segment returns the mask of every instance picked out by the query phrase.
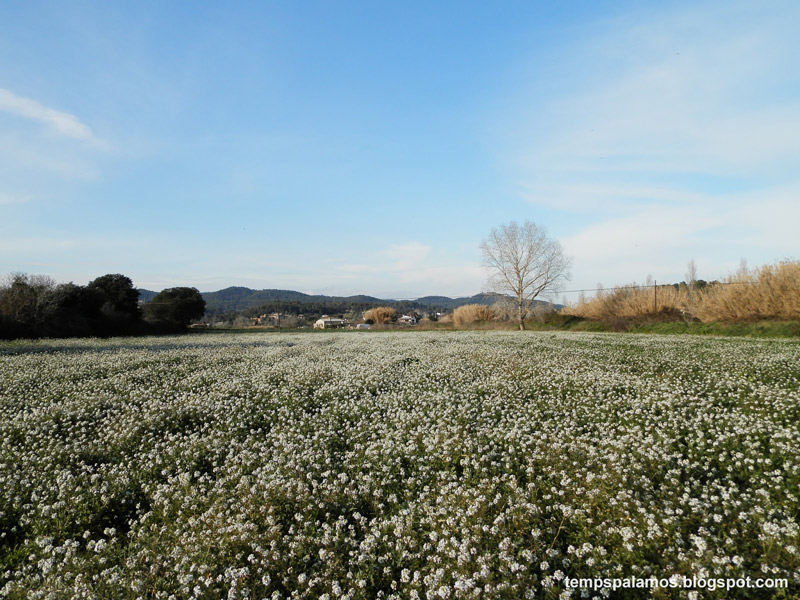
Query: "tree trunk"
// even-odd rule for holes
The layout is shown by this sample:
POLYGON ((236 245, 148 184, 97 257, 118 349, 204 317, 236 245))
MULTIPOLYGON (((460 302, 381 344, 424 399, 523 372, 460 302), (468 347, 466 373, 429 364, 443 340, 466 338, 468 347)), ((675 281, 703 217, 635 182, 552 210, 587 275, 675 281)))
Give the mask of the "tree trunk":
POLYGON ((518 322, 519 330, 522 331, 524 330, 524 318, 525 310, 524 312, 522 303, 518 303, 518 322))

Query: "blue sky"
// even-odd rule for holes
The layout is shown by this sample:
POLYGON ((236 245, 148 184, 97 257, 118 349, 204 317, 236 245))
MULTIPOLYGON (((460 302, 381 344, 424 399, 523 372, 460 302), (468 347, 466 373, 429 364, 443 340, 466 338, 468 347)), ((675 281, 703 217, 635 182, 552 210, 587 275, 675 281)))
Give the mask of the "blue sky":
POLYGON ((485 286, 478 245, 492 227, 514 220, 544 224, 575 260, 568 290, 641 281, 682 281, 688 260, 696 260, 699 278, 713 279, 734 271, 742 258, 755 265, 798 256, 800 212, 800 45, 795 31, 800 15, 798 2, 593 2, 580 2, 67 2, 7 1, 0 10, 0 273, 29 272, 83 284, 101 274, 122 272, 147 289, 189 284, 207 292, 232 285, 334 294, 364 293, 385 297, 474 294, 485 286))

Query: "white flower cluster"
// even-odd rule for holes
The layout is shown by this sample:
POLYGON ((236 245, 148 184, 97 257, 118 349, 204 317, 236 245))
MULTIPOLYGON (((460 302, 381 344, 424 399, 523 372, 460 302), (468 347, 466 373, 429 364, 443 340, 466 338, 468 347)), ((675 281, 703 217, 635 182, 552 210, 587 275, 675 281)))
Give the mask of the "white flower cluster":
POLYGON ((585 590, 564 589, 564 578, 629 576, 786 577, 795 592, 800 589, 800 346, 797 342, 622 335, 497 332, 345 332, 330 334, 197 335, 147 339, 43 341, 0 345, 0 598, 339 598, 344 599, 593 597, 585 590))

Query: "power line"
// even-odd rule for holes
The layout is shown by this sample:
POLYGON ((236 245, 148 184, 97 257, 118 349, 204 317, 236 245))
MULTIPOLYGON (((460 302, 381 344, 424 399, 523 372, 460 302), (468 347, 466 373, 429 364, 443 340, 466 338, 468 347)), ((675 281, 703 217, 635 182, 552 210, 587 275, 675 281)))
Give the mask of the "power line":
MULTIPOLYGON (((601 287, 595 288, 572 290, 561 290, 550 292, 553 294, 588 292, 609 291, 629 289, 643 289, 662 288, 679 286, 679 284, 666 283, 668 284, 647 284, 623 286, 615 286, 608 288, 601 287)), ((704 287, 714 287, 720 285, 750 285, 756 282, 744 281, 739 281, 737 282, 721 282, 707 283, 704 287)))
MULTIPOLYGON (((588 292, 607 291, 630 289, 645 289, 673 287, 681 284, 666 283, 668 284, 646 284, 622 286, 615 286, 607 288, 593 288, 570 290, 553 290, 547 295, 554 295, 570 293, 588 292)), ((705 287, 711 287, 721 285, 750 285, 756 282, 747 281, 727 282, 717 282, 711 283, 706 283, 705 287)), ((405 301, 414 302, 419 298, 393 298, 385 300, 390 301, 405 301)))

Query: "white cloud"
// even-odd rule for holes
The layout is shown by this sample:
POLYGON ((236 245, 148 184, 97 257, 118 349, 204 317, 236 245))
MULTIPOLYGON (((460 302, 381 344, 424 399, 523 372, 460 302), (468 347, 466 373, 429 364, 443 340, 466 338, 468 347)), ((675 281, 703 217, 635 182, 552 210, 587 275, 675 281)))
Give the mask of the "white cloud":
POLYGON ((800 105, 793 95, 786 97, 769 89, 772 84, 760 75, 772 67, 769 32, 733 31, 728 38, 705 37, 695 30, 691 36, 679 31, 671 35, 669 21, 658 44, 638 39, 639 33, 620 36, 622 41, 602 40, 601 44, 624 44, 637 54, 637 60, 623 59, 607 66, 609 72, 603 82, 585 89, 579 87, 546 108, 544 119, 535 121, 537 145, 526 152, 525 166, 534 171, 565 174, 608 172, 704 173, 729 174, 755 173, 778 166, 789 168, 788 159, 800 151, 800 105), (750 53, 745 58, 742 46, 750 53))
POLYGON ((128 232, 115 235, 73 236, 63 232, 37 236, 17 234, 9 223, 5 232, 0 226, 0 272, 43 272, 64 281, 86 282, 104 273, 122 272, 132 278, 137 286, 158 290, 175 285, 191 285, 207 292, 233 285, 244 285, 255 289, 271 288, 290 289, 313 294, 343 295, 366 294, 382 298, 415 298, 427 295, 467 296, 479 292, 486 276, 477 262, 453 249, 435 248, 416 242, 388 246, 370 253, 363 252, 364 263, 356 264, 320 262, 310 259, 302 265, 290 264, 278 257, 269 260, 257 252, 243 253, 232 262, 230 256, 216 254, 205 247, 194 246, 192 240, 184 239, 166 241, 156 233, 128 232))
POLYGON ((393 244, 375 253, 372 261, 361 263, 344 263, 335 267, 339 279, 357 282, 361 294, 366 290, 373 290, 369 293, 389 297, 412 298, 430 294, 471 295, 478 292, 485 278, 485 273, 477 263, 471 263, 460 260, 443 251, 435 251, 433 247, 416 241, 402 244, 393 244))
POLYGON ((626 210, 632 202, 660 202, 673 205, 688 204, 704 200, 708 197, 696 192, 672 188, 666 185, 642 185, 630 184, 620 181, 606 184, 601 182, 567 183, 530 184, 524 182, 520 184, 522 196, 531 203, 539 206, 571 212, 591 212, 602 211, 606 213, 626 210))
POLYGON ((4 205, 25 203, 30 200, 30 196, 24 195, 19 195, 7 193, 0 191, 0 205, 4 205))
POLYGON ((342 264, 335 267, 337 271, 347 273, 359 273, 376 272, 382 270, 382 267, 374 265, 358 264, 342 264))
POLYGON ((617 176, 683 174, 754 175, 777 172, 793 172, 800 147, 800 106, 795 89, 800 82, 795 65, 800 46, 792 24, 800 17, 800 4, 781 2, 779 6, 708 2, 681 8, 649 9, 598 25, 593 35, 559 51, 552 61, 563 65, 562 72, 545 73, 534 70, 521 74, 537 83, 524 93, 526 107, 512 116, 513 156, 531 181, 564 184, 615 172, 617 176), (561 84, 557 96, 542 96, 540 78, 555 76, 561 84))
POLYGON ((103 251, 109 254, 111 250, 117 250, 129 252, 140 247, 145 243, 132 238, 115 237, 100 235, 89 236, 85 235, 80 236, 56 235, 47 236, 15 235, 12 229, 6 231, 0 231, 3 235, 0 239, 0 251, 6 252, 10 254, 15 253, 44 257, 48 256, 62 258, 61 253, 66 251, 79 250, 85 250, 96 254, 103 251))
POLYGON ((404 244, 392 244, 381 253, 399 263, 418 262, 426 259, 431 252, 431 246, 415 242, 411 242, 404 244))
POLYGON ((407 272, 413 272, 420 268, 431 252, 431 246, 413 241, 405 244, 393 244, 376 253, 375 260, 369 263, 341 264, 335 267, 337 271, 345 273, 365 273, 390 272, 396 274, 407 272))
MULTIPOLYGON (((0 177, 7 181, 18 180, 27 174, 27 179, 23 179, 25 187, 35 190, 40 188, 41 183, 50 175, 62 178, 77 180, 91 180, 97 178, 98 170, 93 162, 91 153, 76 151, 72 148, 65 148, 61 145, 20 135, 0 135, 0 177)), ((29 195, 38 197, 42 194, 34 192, 29 195)))
POLYGON ((796 241, 796 223, 800 222, 800 185, 727 195, 723 197, 709 197, 690 205, 646 205, 632 206, 627 214, 613 216, 593 224, 562 240, 566 251, 576 257, 574 287, 582 289, 600 282, 607 286, 644 280, 649 274, 664 281, 682 281, 686 262, 694 257, 702 269, 701 278, 714 279, 727 275, 742 257, 754 265, 785 258, 798 258, 800 248, 796 241))
POLYGON ((74 115, 47 107, 34 100, 17 96, 8 90, 0 88, 0 111, 42 123, 50 129, 63 136, 85 141, 91 141, 95 139, 91 129, 74 115))
POLYGON ((615 21, 604 22, 596 34, 558 52, 568 72, 561 73, 558 97, 541 97, 536 89, 527 93, 530 109, 520 112, 508 125, 512 142, 507 159, 515 171, 521 196, 536 209, 545 209, 561 231, 574 231, 562 240, 566 250, 575 257, 573 287, 589 287, 602 281, 606 286, 644 279, 647 275, 682 280, 686 262, 695 257, 707 278, 721 277, 744 256, 754 265, 798 253, 794 225, 800 218, 800 178, 795 167, 800 153, 800 103, 795 92, 800 81, 795 65, 800 46, 792 25, 800 16, 800 5, 788 2, 752 3, 705 2, 629 13, 615 21))

